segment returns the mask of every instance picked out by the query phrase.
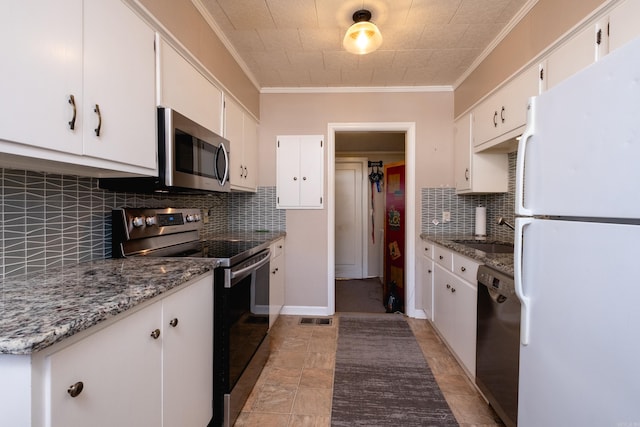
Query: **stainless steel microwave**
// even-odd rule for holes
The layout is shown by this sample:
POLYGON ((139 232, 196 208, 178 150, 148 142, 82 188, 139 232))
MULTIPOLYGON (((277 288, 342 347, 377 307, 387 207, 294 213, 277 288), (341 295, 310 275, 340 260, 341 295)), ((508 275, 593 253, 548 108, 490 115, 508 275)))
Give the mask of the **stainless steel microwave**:
POLYGON ((157 177, 122 178, 99 179, 99 184, 101 188, 120 191, 148 193, 153 192, 179 192, 192 193, 215 192, 230 192, 229 173, 229 141, 191 120, 173 109, 167 108, 158 108, 158 159, 159 169, 157 177))

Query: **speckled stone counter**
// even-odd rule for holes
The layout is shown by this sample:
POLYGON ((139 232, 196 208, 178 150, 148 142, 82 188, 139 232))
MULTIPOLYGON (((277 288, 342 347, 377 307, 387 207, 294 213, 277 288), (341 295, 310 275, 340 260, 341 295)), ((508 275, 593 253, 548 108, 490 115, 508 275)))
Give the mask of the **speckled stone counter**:
MULTIPOLYGON (((490 267, 502 272, 513 277, 514 269, 514 257, 512 253, 500 253, 494 254, 471 248, 461 243, 458 243, 453 240, 473 240, 473 237, 465 236, 443 235, 431 235, 422 233, 420 236, 422 240, 429 241, 449 249, 460 254, 479 261, 490 267)), ((494 243, 505 243, 512 244, 512 242, 505 242, 488 239, 481 242, 494 243)))
POLYGON ((209 237, 208 240, 225 240, 229 239, 246 240, 264 242, 272 242, 282 237, 286 237, 286 232, 280 231, 254 231, 250 232, 232 232, 215 234, 209 237))
POLYGON ((210 260, 193 258, 139 258, 109 259, 79 264, 69 267, 50 269, 45 271, 7 279, 0 281, 0 354, 31 354, 101 322, 210 271, 213 267, 210 260))

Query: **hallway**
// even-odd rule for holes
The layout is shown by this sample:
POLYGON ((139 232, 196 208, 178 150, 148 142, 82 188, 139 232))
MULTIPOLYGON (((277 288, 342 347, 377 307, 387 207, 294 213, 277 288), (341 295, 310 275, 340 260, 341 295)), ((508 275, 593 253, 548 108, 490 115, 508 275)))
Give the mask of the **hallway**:
POLYGON ((340 279, 336 280, 336 312, 381 313, 385 313, 386 311, 383 300, 383 286, 378 277, 365 279, 340 279))

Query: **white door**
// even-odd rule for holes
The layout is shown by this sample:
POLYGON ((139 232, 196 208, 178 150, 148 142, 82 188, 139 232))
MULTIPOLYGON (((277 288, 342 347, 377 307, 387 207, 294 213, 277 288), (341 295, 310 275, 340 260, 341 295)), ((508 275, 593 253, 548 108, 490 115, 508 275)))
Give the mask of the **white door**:
POLYGON ((363 270, 363 261, 364 257, 363 246, 363 237, 366 233, 363 218, 363 173, 364 168, 362 162, 337 162, 335 167, 335 275, 339 278, 347 278, 360 279, 364 277, 363 270))

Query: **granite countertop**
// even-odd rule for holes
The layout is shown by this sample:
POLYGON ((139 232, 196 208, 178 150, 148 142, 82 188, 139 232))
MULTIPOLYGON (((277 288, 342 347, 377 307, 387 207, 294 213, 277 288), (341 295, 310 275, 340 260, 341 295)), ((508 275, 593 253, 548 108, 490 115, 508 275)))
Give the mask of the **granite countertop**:
POLYGON ((219 233, 209 236, 206 240, 227 240, 231 239, 248 241, 271 242, 286 236, 286 232, 280 231, 270 231, 267 230, 263 231, 237 232, 231 232, 219 233))
POLYGON ((204 258, 165 258, 138 257, 122 259, 108 259, 84 263, 0 280, 0 354, 29 354, 36 352, 116 315, 212 270, 213 266, 209 260, 204 258))
MULTIPOLYGON (((449 249, 460 254, 479 261, 492 268, 511 276, 514 274, 514 258, 513 253, 500 253, 494 254, 471 248, 461 243, 457 243, 453 240, 474 240, 474 238, 469 236, 449 235, 432 235, 423 233, 420 236, 422 240, 427 240, 449 249)), ((485 240, 479 240, 479 242, 506 244, 514 244, 511 242, 497 241, 489 239, 485 240)))

